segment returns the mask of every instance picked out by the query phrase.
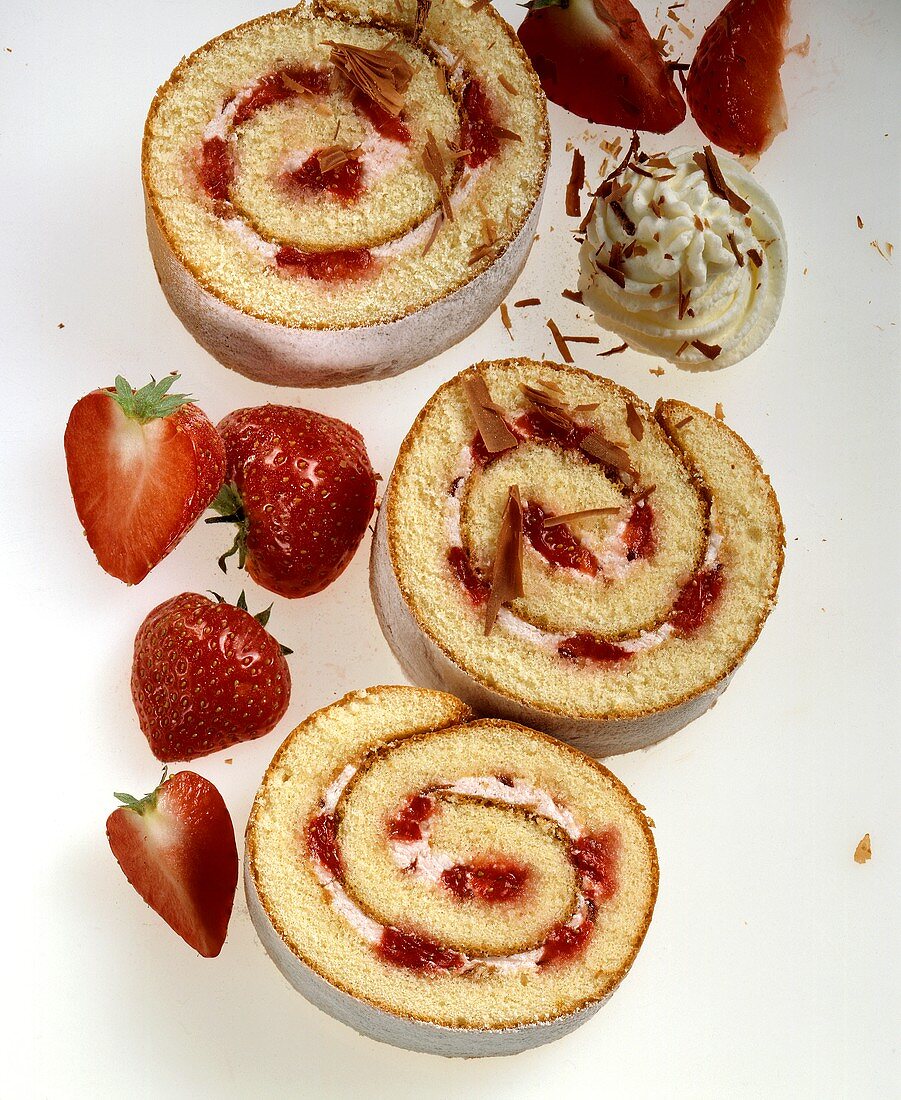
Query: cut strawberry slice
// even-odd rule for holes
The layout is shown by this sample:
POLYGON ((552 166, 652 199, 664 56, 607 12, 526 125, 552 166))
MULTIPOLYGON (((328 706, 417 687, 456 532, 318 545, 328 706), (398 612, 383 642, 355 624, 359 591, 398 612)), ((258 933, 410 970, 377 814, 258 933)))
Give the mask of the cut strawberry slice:
POLYGON ((670 71, 636 9, 628 0, 533 0, 518 35, 536 70, 546 94, 553 101, 591 122, 666 134, 684 120, 687 110, 670 71))
POLYGON ((769 147, 776 135, 787 128, 787 115, 780 77, 790 19, 789 0, 731 0, 705 31, 687 77, 687 97, 693 115, 699 127, 712 142, 736 155, 759 155, 769 147))
POLYGON ((213 424, 186 396, 167 393, 178 375, 170 375, 135 392, 120 375, 114 389, 97 390, 80 399, 71 412, 64 436, 69 479, 77 513, 89 543, 103 570, 131 585, 139 582, 180 540, 215 497, 225 475, 225 448, 213 424))
POLYGON ((223 799, 216 788, 204 778, 187 770, 167 779, 165 768, 160 786, 140 800, 124 794, 115 795, 125 805, 113 811, 107 821, 107 834, 111 849, 128 880, 146 902, 192 947, 205 957, 218 956, 225 940, 237 883, 238 863, 233 824, 223 799))

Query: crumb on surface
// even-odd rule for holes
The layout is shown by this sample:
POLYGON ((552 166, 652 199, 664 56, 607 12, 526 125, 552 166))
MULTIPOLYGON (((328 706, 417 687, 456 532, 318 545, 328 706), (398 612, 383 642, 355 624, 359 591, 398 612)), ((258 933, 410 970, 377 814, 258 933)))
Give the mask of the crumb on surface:
POLYGON ((865 863, 870 860, 872 853, 870 834, 866 832, 859 842, 854 852, 854 859, 856 863, 861 864, 865 863))

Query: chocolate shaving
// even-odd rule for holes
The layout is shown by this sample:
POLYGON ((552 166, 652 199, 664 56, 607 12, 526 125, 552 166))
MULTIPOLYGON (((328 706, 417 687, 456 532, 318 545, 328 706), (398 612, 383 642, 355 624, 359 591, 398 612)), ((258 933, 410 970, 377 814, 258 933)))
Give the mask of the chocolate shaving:
POLYGON ((625 288, 625 277, 624 273, 599 260, 595 259, 595 263, 597 268, 621 288, 625 288))
POLYGON ((727 183, 717 160, 710 145, 706 145, 703 153, 695 153, 693 157, 694 162, 704 173, 712 190, 728 202, 731 207, 741 214, 747 214, 751 208, 749 203, 736 193, 727 183))
POLYGON ((513 338, 512 323, 507 305, 503 302, 500 307, 500 313, 502 322, 512 340, 513 338))
POLYGON ((522 507, 518 486, 510 486, 498 537, 491 577, 491 589, 486 608, 484 630, 486 636, 490 634, 502 605, 523 595, 522 560, 522 507))
POLYGON ((660 296, 663 290, 662 284, 657 284, 648 291, 650 298, 656 298, 660 296))
POLYGON ((856 220, 858 229, 864 229, 864 223, 859 213, 856 217, 856 220))
POLYGON ((673 169, 676 167, 668 157, 664 155, 655 155, 648 158, 645 163, 648 167, 655 168, 673 169))
POLYGON ((626 343, 622 343, 598 354, 599 357, 607 357, 624 352, 630 346, 626 343))
POLYGON ((334 145, 321 150, 315 154, 319 169, 323 175, 336 169, 351 161, 359 159, 363 151, 358 147, 350 149, 338 145, 334 145))
POLYGON ((405 94, 414 72, 409 63, 397 52, 388 48, 370 49, 332 41, 322 43, 331 47, 331 61, 350 83, 361 91, 391 116, 396 117, 400 114, 405 102, 405 94))
POLYGON ((611 247, 610 251, 609 266, 617 270, 621 270, 623 247, 620 242, 614 242, 611 247))
POLYGON ((687 415, 672 426, 674 430, 680 430, 693 420, 695 418, 691 415, 687 415))
POLYGON ((424 246, 422 255, 425 256, 429 251, 433 245, 444 223, 444 215, 442 210, 438 210, 431 230, 428 238, 424 246))
POLYGON ((685 340, 675 351, 675 356, 677 357, 681 356, 683 352, 687 349, 689 345, 689 341, 685 340))
POLYGON ((498 82, 510 95, 517 96, 520 94, 517 88, 501 73, 498 77, 498 82))
POLYGON ((583 335, 565 335, 564 340, 568 343, 575 343, 596 344, 600 342, 600 338, 597 336, 583 335))
POLYGON ((749 257, 757 268, 761 267, 763 262, 763 258, 760 252, 756 249, 749 249, 748 252, 749 257))
POLYGON ((579 304, 583 304, 583 296, 581 291, 574 291, 567 289, 563 289, 561 293, 563 297, 579 304))
POLYGON ((655 178, 652 173, 646 170, 634 162, 628 165, 630 170, 644 177, 651 179, 655 178))
POLYGON ((626 409, 626 419, 627 425, 633 437, 639 442, 643 439, 644 431, 644 426, 642 420, 634 406, 631 402, 627 402, 626 409))
POLYGON ((570 176, 566 189, 565 202, 565 210, 568 217, 581 217, 580 193, 585 181, 585 159, 580 150, 574 148, 570 176))
POLYGON ((696 339, 691 342, 694 347, 704 355, 707 359, 712 360, 717 358, 722 350, 721 346, 716 344, 710 345, 696 339))
POLYGON ((635 223, 632 220, 626 213, 621 203, 617 200, 611 200, 608 205, 619 221, 627 235, 635 237, 636 229, 635 223))
POLYGON ((656 484, 651 484, 633 495, 630 499, 634 506, 645 501, 656 491, 656 484))
POLYGON ((585 509, 553 516, 546 516, 542 522, 542 527, 549 528, 562 524, 600 516, 613 515, 618 515, 621 509, 617 507, 599 507, 585 509))
POLYGON ((431 0, 417 0, 415 18, 412 39, 413 43, 418 43, 425 26, 429 13, 431 5, 431 0))
POLYGON ((724 410, 722 404, 716 401, 714 415, 716 420, 723 421, 725 418, 724 410))
POLYGON ((593 197, 591 202, 576 232, 579 233, 585 233, 595 211, 597 203, 597 197, 593 197))
POLYGON ((552 335, 557 348, 565 363, 570 364, 574 363, 574 359, 567 345, 565 340, 554 320, 550 318, 545 322, 552 335))
POLYGON ((599 406, 601 402, 587 402, 578 404, 572 407, 572 412, 591 412, 596 410, 599 406))
POLYGON ((541 304, 541 298, 527 298, 519 300, 514 303, 514 307, 519 308, 533 306, 541 304))
POLYGON ((599 431, 594 430, 579 444, 581 450, 605 464, 612 467, 622 473, 634 476, 634 470, 631 464, 628 453, 621 447, 607 440, 599 431))
POLYGON ((446 165, 442 154, 435 138, 431 130, 426 130, 427 138, 421 154, 423 166, 436 185, 444 218, 450 221, 455 220, 449 193, 445 185, 444 178, 446 165))
POLYGON ((463 374, 462 381, 464 392, 476 423, 477 429, 484 445, 489 454, 498 454, 515 448, 518 442, 516 436, 511 432, 504 419, 501 410, 492 400, 484 379, 476 369, 463 374))
POLYGON ((498 125, 493 125, 491 128, 492 133, 497 137, 501 139, 522 142, 522 136, 516 132, 498 125))
POLYGON ((745 263, 744 258, 739 249, 734 238, 734 234, 730 232, 727 236, 727 240, 734 255, 737 263, 739 267, 743 267, 745 263))
POLYGON ((682 273, 680 268, 678 275, 678 319, 683 319, 690 299, 691 289, 683 293, 682 273))
POLYGON ((605 177, 604 182, 605 183, 618 177, 626 168, 632 159, 638 152, 640 148, 640 140, 637 131, 633 130, 629 146, 623 158, 615 168, 605 177))

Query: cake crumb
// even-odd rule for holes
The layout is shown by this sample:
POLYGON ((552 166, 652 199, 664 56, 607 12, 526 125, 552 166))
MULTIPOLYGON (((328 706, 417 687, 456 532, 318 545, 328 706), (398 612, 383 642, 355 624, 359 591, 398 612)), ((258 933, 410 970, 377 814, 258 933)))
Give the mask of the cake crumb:
POLYGON ((861 864, 865 863, 870 860, 872 854, 870 834, 866 832, 859 842, 854 853, 854 859, 856 863, 861 864))
POLYGON ((665 369, 661 367, 655 368, 649 368, 649 371, 651 374, 659 377, 665 375, 665 369))
POLYGON ((714 415, 716 420, 723 421, 725 417, 723 406, 720 402, 716 402, 715 407, 714 415))
POLYGON ((225 758, 224 761, 225 764, 230 765, 233 763, 233 758, 225 758))

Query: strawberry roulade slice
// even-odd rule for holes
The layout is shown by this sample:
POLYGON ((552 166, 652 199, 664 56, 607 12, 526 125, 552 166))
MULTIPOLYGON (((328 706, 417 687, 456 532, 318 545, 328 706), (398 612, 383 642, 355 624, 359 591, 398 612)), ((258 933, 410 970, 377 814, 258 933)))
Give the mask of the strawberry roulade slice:
POLYGON ((419 684, 451 690, 478 711, 529 723, 600 756, 646 747, 673 733, 710 707, 758 635, 775 599, 783 557, 783 525, 769 480, 745 443, 719 420, 678 401, 661 401, 653 411, 631 392, 585 371, 522 359, 480 364, 444 384, 421 412, 401 448, 378 518, 371 563, 371 588, 381 626, 404 671, 419 684))
POLYGON ((181 62, 153 100, 145 128, 142 165, 150 248, 167 301, 194 337, 223 364, 269 384, 326 386, 386 377, 423 362, 468 335, 496 309, 518 277, 534 239, 550 148, 546 106, 540 84, 513 31, 489 4, 465 7, 454 0, 379 0, 374 4, 337 0, 265 15, 216 38, 181 62))
POLYGON ((651 918, 659 880, 655 844, 643 809, 611 773, 581 752, 534 730, 499 720, 477 720, 461 701, 443 693, 409 687, 380 687, 352 694, 311 716, 287 739, 271 763, 255 801, 247 829, 245 882, 251 917, 267 951, 290 982, 314 1004, 368 1036, 409 1049, 458 1057, 509 1054, 559 1038, 588 1019, 619 983, 634 960, 651 918))

